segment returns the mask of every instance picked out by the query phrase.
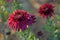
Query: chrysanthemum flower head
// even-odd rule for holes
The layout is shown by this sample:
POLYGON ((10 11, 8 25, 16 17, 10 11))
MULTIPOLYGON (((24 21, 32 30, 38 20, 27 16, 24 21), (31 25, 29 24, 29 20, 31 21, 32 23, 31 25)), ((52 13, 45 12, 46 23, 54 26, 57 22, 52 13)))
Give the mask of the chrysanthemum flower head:
POLYGON ((39 36, 42 36, 43 35, 42 31, 41 31, 37 32, 38 37, 39 36))
POLYGON ((7 2, 12 2, 12 0, 4 0, 7 2))
POLYGON ((38 10, 39 13, 41 17, 44 17, 42 18, 47 17, 45 18, 53 16, 54 10, 54 6, 51 4, 44 4, 40 5, 40 6, 38 10))
POLYGON ((28 25, 33 25, 31 24, 35 23, 35 18, 36 20, 35 16, 30 14, 24 10, 16 10, 11 14, 10 15, 8 19, 8 23, 9 27, 14 29, 15 31, 18 30, 18 32, 21 28, 23 32, 25 30, 26 30, 28 25))

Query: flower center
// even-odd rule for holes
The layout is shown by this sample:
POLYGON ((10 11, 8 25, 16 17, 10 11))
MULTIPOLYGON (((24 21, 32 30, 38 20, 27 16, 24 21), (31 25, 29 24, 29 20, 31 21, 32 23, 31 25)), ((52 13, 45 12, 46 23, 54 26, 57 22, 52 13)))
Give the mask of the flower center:
POLYGON ((14 16, 14 20, 21 21, 25 20, 24 19, 24 16, 19 14, 17 14, 14 16))
POLYGON ((49 15, 51 13, 51 9, 47 8, 45 8, 43 9, 44 15, 49 15))

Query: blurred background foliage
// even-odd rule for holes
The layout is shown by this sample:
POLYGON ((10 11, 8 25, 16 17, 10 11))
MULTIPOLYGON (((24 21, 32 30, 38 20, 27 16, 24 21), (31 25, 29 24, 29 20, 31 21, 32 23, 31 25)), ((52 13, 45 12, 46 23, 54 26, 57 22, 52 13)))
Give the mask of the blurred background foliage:
POLYGON ((0 40, 60 40, 60 31, 59 30, 60 30, 60 0, 0 0, 0 40), (32 14, 36 15, 36 17, 38 17, 37 20, 36 24, 33 25, 33 27, 31 27, 31 30, 29 29, 26 30, 25 32, 15 32, 13 30, 8 28, 8 25, 7 25, 7 19, 10 13, 11 14, 14 10, 19 9, 21 10, 21 9, 23 9, 30 12, 32 14), (50 21, 46 20, 47 22, 46 22, 46 25, 42 24, 41 19, 39 18, 39 14, 37 13, 37 9, 41 4, 44 4, 44 3, 50 3, 52 4, 55 5, 55 14, 54 14, 54 18, 52 16, 51 19, 49 19, 50 21), (36 34, 39 30, 42 30, 44 35, 40 37, 37 37, 37 34, 36 34), (49 25, 52 25, 51 27, 49 25), (7 34, 9 34, 7 35, 7 34), (15 38, 17 38, 15 39, 15 38), (44 25, 44 26, 43 25, 44 25), (31 32, 30 32, 31 31, 31 32), (39 38, 39 39, 38 39, 39 38))

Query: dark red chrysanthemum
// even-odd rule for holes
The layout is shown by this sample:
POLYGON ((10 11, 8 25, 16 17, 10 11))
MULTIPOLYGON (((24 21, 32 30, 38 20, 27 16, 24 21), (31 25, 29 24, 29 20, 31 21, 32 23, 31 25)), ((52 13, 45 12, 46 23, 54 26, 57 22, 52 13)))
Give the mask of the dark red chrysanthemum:
POLYGON ((12 0, 4 0, 7 2, 12 2, 12 0))
POLYGON ((45 17, 49 17, 50 16, 51 17, 53 15, 54 11, 54 6, 51 4, 43 4, 39 7, 38 11, 40 14, 40 16, 44 18, 45 17))
POLYGON ((41 31, 37 32, 38 37, 39 36, 42 36, 43 35, 42 31, 41 31))
POLYGON ((27 25, 33 25, 31 24, 35 23, 35 19, 36 19, 34 15, 32 15, 27 12, 23 10, 16 10, 11 14, 10 15, 8 19, 8 23, 9 27, 14 29, 15 31, 18 30, 18 32, 21 28, 23 32, 25 30, 27 29, 27 25))

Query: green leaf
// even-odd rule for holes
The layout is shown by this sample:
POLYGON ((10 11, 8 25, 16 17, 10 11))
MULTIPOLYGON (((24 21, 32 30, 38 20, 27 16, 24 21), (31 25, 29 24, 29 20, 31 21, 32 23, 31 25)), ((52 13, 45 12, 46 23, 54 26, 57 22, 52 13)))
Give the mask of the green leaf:
POLYGON ((60 22, 60 16, 58 15, 56 16, 57 20, 59 20, 60 22))

